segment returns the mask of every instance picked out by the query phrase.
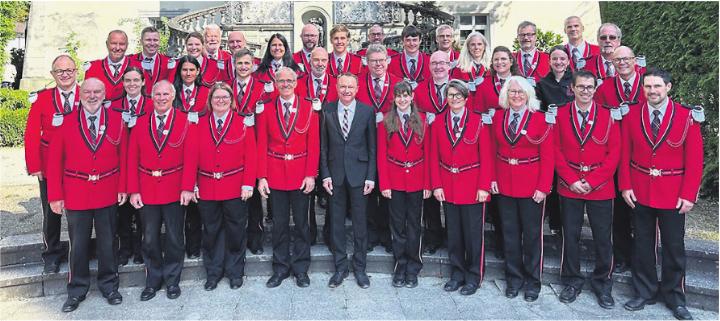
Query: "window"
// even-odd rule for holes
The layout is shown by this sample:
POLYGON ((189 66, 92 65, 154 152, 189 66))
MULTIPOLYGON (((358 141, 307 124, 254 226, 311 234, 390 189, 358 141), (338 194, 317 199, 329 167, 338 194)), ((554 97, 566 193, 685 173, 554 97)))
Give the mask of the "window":
POLYGON ((474 31, 481 32, 484 36, 488 37, 489 26, 488 25, 488 19, 487 15, 481 14, 462 14, 458 16, 460 35, 460 41, 464 41, 469 34, 474 31))

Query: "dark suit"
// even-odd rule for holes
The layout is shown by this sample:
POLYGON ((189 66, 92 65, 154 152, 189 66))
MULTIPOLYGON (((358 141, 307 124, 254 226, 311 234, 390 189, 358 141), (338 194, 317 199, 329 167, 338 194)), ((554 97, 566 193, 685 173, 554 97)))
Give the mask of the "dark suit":
POLYGON ((348 271, 346 247, 345 220, 347 208, 346 201, 350 199, 350 212, 352 220, 354 241, 353 268, 355 272, 365 272, 367 241, 367 221, 366 214, 367 196, 362 193, 366 181, 376 182, 376 138, 375 115, 370 106, 357 102, 346 141, 344 139, 338 114, 338 101, 326 105, 323 109, 323 120, 321 132, 321 148, 320 175, 322 179, 331 178, 333 186, 333 194, 329 199, 329 206, 331 215, 330 228, 336 272, 348 271))

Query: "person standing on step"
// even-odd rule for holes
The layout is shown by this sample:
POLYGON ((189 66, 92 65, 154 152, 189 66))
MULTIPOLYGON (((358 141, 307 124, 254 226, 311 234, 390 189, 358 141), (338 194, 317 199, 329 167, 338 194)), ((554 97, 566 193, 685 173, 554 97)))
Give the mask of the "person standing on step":
POLYGON ((86 62, 82 65, 85 71, 85 79, 96 78, 102 81, 105 87, 105 99, 110 100, 114 100, 122 96, 123 90, 122 77, 127 67, 130 66, 131 59, 125 56, 128 45, 128 38, 126 33, 121 30, 113 30, 108 35, 106 41, 106 46, 108 54, 106 58, 86 62))

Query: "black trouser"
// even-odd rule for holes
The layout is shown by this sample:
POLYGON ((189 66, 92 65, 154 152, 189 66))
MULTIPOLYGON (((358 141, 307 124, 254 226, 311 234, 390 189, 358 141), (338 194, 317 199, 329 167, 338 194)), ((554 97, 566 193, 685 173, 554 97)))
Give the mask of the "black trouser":
POLYGON ((411 192, 392 190, 391 195, 391 199, 388 200, 390 217, 390 227, 392 238, 393 253, 395 261, 394 273, 398 275, 409 275, 416 276, 421 270, 423 265, 421 253, 422 221, 422 211, 423 191, 411 192))
POLYGON ((424 230, 425 245, 432 246, 440 247, 444 244, 446 232, 442 224, 440 208, 440 203, 433 197, 423 200, 423 215, 425 231, 424 230))
POLYGON ((375 188, 368 196, 367 214, 368 222, 368 243, 373 246, 382 245, 389 248, 391 244, 389 222, 389 212, 387 199, 382 196, 378 188, 375 188))
POLYGON ((444 202, 444 210, 446 218, 446 224, 448 232, 448 249, 449 259, 452 266, 451 280, 469 284, 481 284, 484 274, 484 233, 485 203, 460 205, 444 202))
POLYGON ((333 193, 329 198, 329 208, 331 208, 331 223, 330 231, 332 239, 332 249, 336 272, 341 272, 348 271, 349 268, 347 256, 347 237, 345 227, 345 220, 347 213, 347 202, 349 197, 353 234, 354 239, 353 268, 354 272, 365 272, 367 253, 367 219, 366 215, 367 195, 363 195, 363 190, 364 186, 352 187, 346 181, 338 185, 333 184, 333 193))
POLYGON ((545 214, 549 217, 548 222, 550 229, 555 230, 560 230, 562 226, 562 205, 559 194, 557 192, 557 175, 554 175, 552 185, 552 191, 547 196, 546 201, 546 205, 545 214))
POLYGON ((584 283, 584 277, 580 269, 581 234, 586 209, 591 228, 595 254, 595 266, 591 280, 592 289, 598 293, 610 294, 612 289, 612 275, 613 261, 611 236, 613 213, 613 200, 587 200, 570 198, 561 196, 563 248, 562 253, 561 280, 564 285, 570 285, 582 290, 584 283))
POLYGON ((318 197, 317 184, 315 189, 311 192, 309 196, 309 220, 308 222, 310 234, 310 245, 316 244, 317 236, 317 225, 315 205, 316 205, 316 198, 318 197))
POLYGON ((186 206, 184 207, 185 211, 185 250, 188 255, 199 253, 202 239, 202 223, 197 203, 191 202, 186 206))
POLYGON ((659 298, 663 298, 670 308, 687 305, 684 289, 684 285, 686 270, 686 259, 684 243, 685 229, 685 214, 680 214, 677 209, 668 210, 651 208, 637 203, 633 213, 633 222, 635 227, 634 254, 632 262, 632 270, 633 274, 632 283, 638 296, 645 299, 655 298, 659 291, 659 298), (661 278, 658 283, 656 267, 657 263, 657 252, 658 238, 662 244, 661 278))
POLYGON ((274 214, 272 235, 273 253, 273 273, 283 275, 291 272, 296 275, 302 273, 307 273, 310 265, 310 232, 308 224, 309 216, 309 205, 310 197, 299 190, 285 191, 272 189, 268 200, 273 204, 274 214), (293 250, 291 256, 290 251, 291 233, 289 225, 291 210, 294 224, 292 231, 293 250))
POLYGON ((45 178, 39 181, 40 195, 43 219, 42 224, 42 231, 43 245, 42 258, 45 264, 59 264, 63 257, 67 256, 66 249, 61 245, 60 240, 62 221, 62 216, 53 212, 50 207, 47 196, 47 181, 45 178))
MULTIPOLYGON (((613 211, 613 232, 612 236, 613 240, 613 250, 615 263, 624 263, 631 266, 632 261, 633 235, 632 233, 633 229, 632 224, 633 220, 631 215, 632 210, 626 203, 622 197, 621 192, 617 190, 613 211)), ((617 173, 615 176, 615 186, 618 186, 617 173)))
POLYGON ((491 197, 490 202, 486 204, 486 209, 489 214, 491 220, 494 228, 494 234, 495 246, 494 250, 496 254, 499 258, 504 256, 504 240, 503 236, 502 223, 499 212, 498 205, 498 201, 497 197, 491 197))
POLYGON ((119 256, 123 256, 128 257, 141 255, 141 249, 143 230, 139 211, 132 206, 129 202, 127 202, 118 208, 118 228, 117 232, 119 240, 119 256))
POLYGON ((69 275, 67 287, 68 297, 79 297, 87 294, 90 286, 90 271, 89 266, 91 237, 94 226, 96 238, 96 255, 98 262, 97 285, 102 294, 106 296, 112 292, 118 290, 119 285, 118 268, 116 260, 117 248, 117 240, 115 236, 117 215, 117 205, 112 205, 107 207, 90 210, 67 210, 68 229, 70 242, 69 261, 69 275))
POLYGON ((544 213, 544 202, 537 203, 531 198, 515 198, 502 195, 498 195, 498 204, 502 223, 504 242, 507 287, 518 289, 524 286, 525 291, 539 291, 541 284, 543 243, 542 232, 544 213))
MULTIPOLYGON (((248 218, 247 237, 248 239, 247 248, 251 250, 257 250, 263 248, 263 238, 264 234, 262 200, 260 193, 255 192, 248 201, 248 218)), ((269 203, 267 208, 270 208, 269 203)))
POLYGON ((184 263, 184 249, 183 226, 185 214, 183 208, 178 201, 169 204, 159 205, 150 205, 146 204, 139 210, 143 228, 143 257, 146 269, 146 287, 159 289, 164 282, 166 286, 178 285, 179 283, 184 263), (165 227, 164 241, 161 235, 161 230, 164 223, 165 227))
POLYGON ((207 280, 218 280, 225 276, 231 279, 236 279, 244 276, 244 271, 247 241, 246 231, 248 219, 248 203, 240 198, 220 201, 199 200, 198 205, 202 219, 203 227, 203 261, 207 274, 207 280))

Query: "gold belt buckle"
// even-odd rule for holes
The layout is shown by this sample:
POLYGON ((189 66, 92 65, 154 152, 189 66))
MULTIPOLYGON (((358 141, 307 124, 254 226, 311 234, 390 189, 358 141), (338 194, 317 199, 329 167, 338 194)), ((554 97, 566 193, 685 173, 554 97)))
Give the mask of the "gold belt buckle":
POLYGON ((514 158, 509 158, 508 161, 509 164, 512 165, 518 165, 519 163, 518 159, 514 158))
POLYGON ((294 158, 295 157, 291 154, 285 154, 284 156, 284 160, 293 160, 294 158))
POLYGON ((99 175, 88 175, 88 181, 98 181, 99 179, 99 175))
POLYGON ((151 171, 153 172, 151 173, 153 177, 161 177, 162 175, 162 171, 160 170, 153 170, 155 171, 151 171))
POLYGON ((213 178, 218 180, 222 178, 223 177, 223 173, 221 172, 213 172, 213 178))
POLYGON ((649 171, 650 176, 657 177, 663 176, 662 175, 662 171, 660 169, 652 168, 649 171))

